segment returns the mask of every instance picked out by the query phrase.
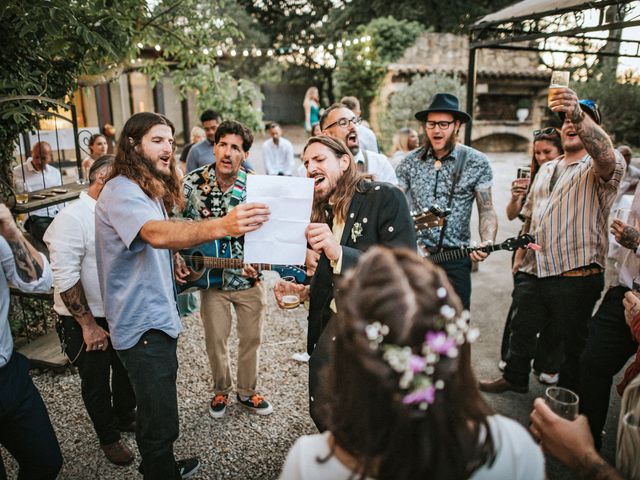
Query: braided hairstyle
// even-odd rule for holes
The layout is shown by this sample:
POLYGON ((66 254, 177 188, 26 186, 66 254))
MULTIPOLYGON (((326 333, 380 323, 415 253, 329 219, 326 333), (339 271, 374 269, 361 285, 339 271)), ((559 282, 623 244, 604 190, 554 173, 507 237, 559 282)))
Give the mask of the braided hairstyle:
POLYGON ((399 386, 400 375, 382 358, 385 343, 410 348, 418 354, 428 331, 443 331, 447 322, 440 313, 445 305, 461 315, 462 305, 442 270, 409 250, 374 247, 363 254, 356 268, 346 274, 335 293, 339 315, 331 360, 323 378, 325 388, 333 394, 326 406, 328 424, 337 444, 357 460, 358 468, 356 474, 384 479, 412 479, 416 478, 467 479, 477 468, 494 461, 495 451, 487 421, 492 412, 480 394, 470 364, 470 348, 466 342, 459 347, 459 355, 455 358, 442 357, 436 366, 433 378, 444 380, 444 388, 437 391, 435 400, 425 411, 402 402, 403 392, 399 386), (388 326, 389 332, 377 349, 372 347, 364 329, 374 321, 388 326))

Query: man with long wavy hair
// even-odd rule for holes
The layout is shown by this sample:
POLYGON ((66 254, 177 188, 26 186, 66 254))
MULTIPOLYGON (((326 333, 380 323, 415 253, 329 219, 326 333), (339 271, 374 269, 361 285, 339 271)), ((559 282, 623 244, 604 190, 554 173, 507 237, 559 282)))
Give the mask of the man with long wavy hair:
POLYGON ((101 291, 112 344, 126 369, 137 398, 137 422, 136 439, 142 458, 140 467, 145 479, 177 479, 192 476, 200 465, 197 457, 175 462, 172 443, 178 438, 178 418, 176 385, 177 365, 176 347, 181 325, 176 303, 176 292, 173 280, 172 251, 190 247, 229 235, 238 236, 258 228, 268 219, 269 209, 261 203, 240 205, 223 218, 189 222, 168 219, 168 213, 180 208, 184 202, 174 156, 174 125, 165 117, 156 113, 144 112, 133 115, 124 125, 117 147, 116 157, 110 177, 96 205, 96 254, 101 291))
POLYGON ((343 141, 327 136, 317 136, 309 139, 303 151, 303 162, 307 170, 307 177, 314 179, 314 201, 311 222, 306 231, 307 240, 312 250, 307 257, 308 273, 314 272, 310 287, 292 285, 286 282, 279 282, 276 287, 276 297, 280 306, 284 306, 281 297, 289 292, 297 292, 302 300, 310 299, 307 348, 309 355, 309 386, 311 415, 320 430, 326 429, 321 408, 325 403, 323 393, 318 388, 319 373, 328 360, 329 345, 332 334, 332 319, 336 310, 333 300, 335 280, 345 271, 355 266, 361 254, 373 245, 416 249, 416 240, 412 221, 404 195, 400 190, 386 183, 372 182, 370 176, 359 172, 352 154, 343 141))

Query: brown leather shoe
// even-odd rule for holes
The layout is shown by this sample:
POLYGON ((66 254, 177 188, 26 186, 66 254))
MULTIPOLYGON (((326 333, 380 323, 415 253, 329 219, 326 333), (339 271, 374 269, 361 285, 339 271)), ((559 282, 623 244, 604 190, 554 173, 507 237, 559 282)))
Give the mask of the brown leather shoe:
POLYGON ((502 377, 498 379, 493 381, 483 381, 479 382, 479 387, 480 391, 488 393, 502 393, 506 392, 511 391, 518 393, 528 393, 528 386, 517 386, 512 384, 502 377))
POLYGON ((130 464, 134 461, 134 456, 130 449, 125 444, 122 439, 117 441, 110 444, 105 445, 101 445, 101 449, 102 449, 105 455, 110 462, 116 465, 125 466, 130 464))

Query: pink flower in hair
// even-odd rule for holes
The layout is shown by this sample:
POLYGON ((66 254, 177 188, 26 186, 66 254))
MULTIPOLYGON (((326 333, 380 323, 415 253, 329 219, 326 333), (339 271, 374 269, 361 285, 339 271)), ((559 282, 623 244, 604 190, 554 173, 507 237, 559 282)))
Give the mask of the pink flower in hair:
POLYGON ((448 337, 445 332, 440 331, 438 332, 427 331, 425 339, 427 344, 432 351, 439 354, 444 355, 448 355, 451 351, 456 349, 456 344, 455 340, 448 337))
POLYGON ((423 370, 426 365, 426 360, 424 357, 416 355, 412 355, 409 359, 409 367, 410 369, 414 374, 419 372, 423 370))
POLYGON ((430 386, 412 392, 403 397, 402 404, 417 404, 424 403, 431 404, 435 401, 435 397, 436 389, 434 386, 430 386))

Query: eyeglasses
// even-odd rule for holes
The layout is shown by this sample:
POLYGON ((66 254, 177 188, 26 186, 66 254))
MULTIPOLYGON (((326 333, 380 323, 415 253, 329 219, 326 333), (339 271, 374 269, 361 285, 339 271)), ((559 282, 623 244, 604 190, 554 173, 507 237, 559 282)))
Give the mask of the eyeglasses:
POLYGON ((426 128, 429 129, 435 129, 436 125, 441 129, 443 130, 447 130, 450 126, 450 125, 455 123, 455 119, 454 121, 427 121, 426 124, 426 128))
POLYGON ((533 135, 534 139, 541 136, 548 135, 558 135, 558 131, 553 127, 548 127, 548 128, 533 130, 533 135))
POLYGON ((349 124, 351 123, 355 126, 360 124, 362 119, 358 117, 354 117, 350 119, 345 118, 341 118, 337 121, 331 124, 324 127, 325 130, 334 126, 337 125, 343 128, 348 128, 349 124))

